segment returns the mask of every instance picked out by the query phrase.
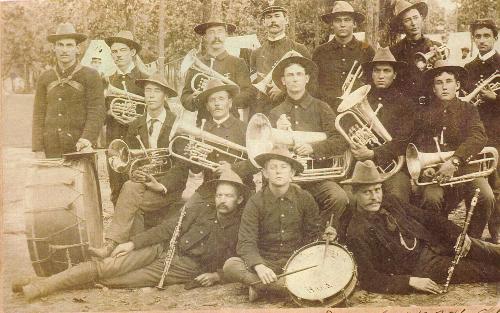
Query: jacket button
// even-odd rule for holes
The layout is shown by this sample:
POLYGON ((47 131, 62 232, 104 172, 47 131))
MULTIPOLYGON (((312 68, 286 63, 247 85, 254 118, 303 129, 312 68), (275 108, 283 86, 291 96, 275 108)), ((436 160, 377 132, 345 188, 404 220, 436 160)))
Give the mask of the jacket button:
POLYGON ((60 98, 58 98, 59 101, 63 101, 62 100, 61 96, 60 98))
POLYGON ((377 99, 380 101, 383 99, 380 97, 377 99))
POLYGON ((218 223, 216 219, 214 222, 216 225, 218 223))
POLYGON ((281 233, 284 233, 286 231, 282 230, 281 229, 281 233))
POLYGON ((300 123, 297 121, 294 123, 297 125, 300 123))
POLYGON ((58 116, 62 116, 62 114, 60 113, 58 113, 58 116))
POLYGON ((60 128, 58 128, 59 133, 61 131, 63 130, 60 128))
POLYGON ((203 234, 203 232, 204 231, 200 230, 200 234, 203 234))
POLYGON ((283 246, 283 243, 280 243, 280 246, 283 246))
POLYGON ((186 244, 189 243, 189 240, 186 240, 185 242, 186 244))
POLYGON ((283 214, 281 214, 281 217, 285 217, 285 215, 283 214))
POLYGON ((344 58, 341 60, 344 62, 347 60, 344 58))

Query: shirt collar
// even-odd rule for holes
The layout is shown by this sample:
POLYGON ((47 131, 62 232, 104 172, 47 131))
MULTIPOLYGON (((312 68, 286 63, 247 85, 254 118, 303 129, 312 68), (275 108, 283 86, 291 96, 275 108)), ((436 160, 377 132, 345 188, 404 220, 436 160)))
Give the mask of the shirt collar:
POLYGON ((281 196, 275 196, 267 185, 265 189, 264 190, 264 196, 265 198, 273 203, 280 201, 280 199, 287 199, 292 202, 296 202, 296 197, 297 199, 295 188, 291 183, 287 191, 281 196))
POLYGON ((226 117, 221 120, 217 120, 213 119, 213 122, 218 125, 222 125, 225 122, 230 118, 230 114, 229 113, 226 117))
POLYGON ((482 55, 479 53, 478 52, 478 57, 481 61, 485 61, 492 57, 496 54, 496 50, 494 49, 493 49, 487 53, 483 55, 482 55))
POLYGON ((358 40, 353 36, 352 40, 350 41, 346 44, 339 43, 335 38, 335 37, 330 41, 332 45, 335 49, 343 48, 347 48, 351 49, 351 50, 355 48, 358 42, 358 40))
POLYGON ((213 58, 220 61, 227 57, 229 55, 227 51, 225 49, 224 51, 215 57, 212 56, 208 54, 205 54, 205 56, 203 56, 204 59, 208 61, 212 58, 213 58))
MULTIPOLYGON (((162 109, 162 110, 159 116, 154 119, 156 119, 160 121, 162 125, 165 121, 166 117, 166 110, 163 106, 162 109)), ((153 119, 148 112, 146 118, 146 123, 149 124, 150 120, 153 119)))
POLYGON ((306 109, 311 105, 313 97, 306 91, 303 96, 299 99, 297 100, 293 99, 287 95, 287 100, 286 100, 290 107, 293 105, 299 105, 304 109, 306 109))
POLYGON ((69 75, 73 72, 76 67, 78 62, 76 60, 73 65, 72 65, 68 68, 64 70, 57 64, 56 67, 57 71, 60 75, 65 77, 69 75))
POLYGON ((272 39, 268 37, 267 40, 270 42, 275 42, 285 38, 286 36, 285 32, 284 34, 283 32, 282 34, 272 39))
POLYGON ((230 115, 221 123, 218 123, 216 122, 212 119, 207 122, 205 126, 206 130, 210 130, 218 126, 219 125, 222 127, 226 128, 230 128, 233 124, 236 119, 236 118, 230 115))
POLYGON ((131 62, 126 70, 123 73, 117 66, 117 72, 119 75, 123 75, 130 74, 135 67, 135 66, 134 62, 131 62))

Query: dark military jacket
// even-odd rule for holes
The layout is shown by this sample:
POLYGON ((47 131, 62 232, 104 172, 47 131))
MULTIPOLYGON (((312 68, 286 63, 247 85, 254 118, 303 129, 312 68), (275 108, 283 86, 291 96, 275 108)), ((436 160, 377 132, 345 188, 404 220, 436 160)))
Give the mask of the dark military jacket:
MULTIPOLYGON (((177 248, 176 252, 183 256, 187 256, 193 259, 207 272, 218 272, 223 281, 223 274, 222 267, 225 261, 229 258, 235 256, 236 252, 237 237, 242 209, 237 209, 229 216, 222 219, 217 217, 213 193, 196 192, 193 196, 186 204, 186 214, 183 219, 179 237, 177 243, 177 248)), ((178 216, 173 219, 166 220, 161 224, 144 232, 135 235, 132 240, 136 249, 164 242, 165 249, 169 249, 169 243, 178 221, 178 216)))
POLYGON ((32 151, 45 151, 46 157, 61 157, 62 154, 76 151, 75 145, 79 138, 88 139, 94 146, 104 121, 105 116, 104 107, 104 98, 102 81, 97 71, 89 67, 82 66, 76 61, 73 66, 64 71, 57 66, 42 73, 37 83, 33 112, 32 151))
POLYGON ((318 238, 319 234, 319 210, 312 195, 295 184, 291 184, 287 192, 280 197, 275 197, 267 185, 249 199, 243 211, 238 238, 237 253, 244 261, 248 268, 252 268, 258 264, 266 264, 266 259, 274 261, 290 257, 294 251, 318 238))
MULTIPOLYGON (((485 100, 479 105, 478 110, 485 127, 491 145, 498 147, 500 146, 500 92, 496 91, 497 95, 495 100, 485 100)), ((468 73, 468 83, 465 89, 469 92, 472 92, 475 88, 479 80, 486 79, 496 70, 500 70, 500 54, 497 52, 496 54, 484 61, 480 60, 478 56, 472 61, 464 66, 468 73)), ((496 78, 493 82, 500 82, 500 79, 496 78)))
MULTIPOLYGON (((240 87, 240 93, 232 99, 233 104, 231 113, 238 118, 239 115, 237 109, 247 107, 255 100, 256 90, 251 83, 249 70, 244 60, 240 58, 230 55, 225 51, 214 58, 207 55, 200 57, 200 60, 209 67, 213 61, 213 69, 220 74, 225 76, 235 83, 240 87)), ((193 98, 193 91, 191 88, 191 80, 198 72, 192 69, 191 69, 186 73, 185 85, 182 91, 181 102, 184 108, 190 111, 198 111, 197 120, 197 125, 200 125, 202 119, 211 119, 210 115, 206 108, 205 104, 201 104, 196 98, 193 98)))
MULTIPOLYGON (((334 39, 324 44, 319 46, 314 50, 312 58, 319 68, 317 83, 318 83, 318 97, 329 104, 335 112, 340 102, 339 98, 342 94, 342 86, 347 76, 355 61, 358 61, 357 66, 372 60, 375 53, 373 48, 369 44, 359 41, 354 37, 348 44, 341 44, 334 39)), ((358 79, 352 90, 353 91, 362 85, 361 79, 358 79)))

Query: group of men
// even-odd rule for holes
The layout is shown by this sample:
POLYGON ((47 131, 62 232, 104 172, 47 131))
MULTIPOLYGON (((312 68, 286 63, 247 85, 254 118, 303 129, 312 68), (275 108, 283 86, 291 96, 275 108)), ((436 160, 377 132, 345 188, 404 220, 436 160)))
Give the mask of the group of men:
MULTIPOLYGON (((139 168, 127 177, 108 168, 114 213, 103 247, 89 247, 89 253, 96 257, 43 280, 22 279, 12 287, 30 300, 61 290, 94 282, 115 288, 157 286, 160 279, 166 284, 186 283, 186 288, 211 285, 221 282, 240 282, 249 286, 250 302, 264 295, 283 295, 286 289, 279 275, 293 251, 315 240, 338 240, 354 253, 362 288, 373 292, 408 293, 416 290, 439 294, 455 252, 453 246, 462 230, 446 217, 464 199, 468 210, 475 188, 481 189, 465 243, 459 252, 466 258, 456 265, 454 282, 500 281, 500 211, 498 169, 489 176, 450 186, 443 184, 468 168, 467 163, 488 145, 499 149, 499 97, 488 85, 479 91, 480 107, 460 100, 456 95, 463 89, 471 93, 480 79, 486 79, 499 67, 500 55, 493 49, 499 33, 494 21, 484 18, 471 23, 471 35, 479 51, 478 56, 464 68, 440 59, 437 52, 439 44, 428 39, 421 31, 428 5, 397 0, 390 26, 393 31, 404 33, 405 37, 392 47, 374 49, 354 37, 353 30, 364 21, 364 16, 345 1, 336 1, 331 11, 320 18, 332 27, 334 38, 310 53, 305 46, 287 37, 288 11, 279 1, 269 1, 259 15, 268 34, 261 47, 253 51, 248 66, 243 59, 228 54, 224 47, 225 37, 237 27, 220 20, 210 20, 195 27, 194 31, 204 39, 205 53, 198 59, 219 75, 192 89, 191 81, 198 72, 193 68, 188 71, 180 99, 185 109, 198 112, 196 125, 200 130, 245 148, 247 124, 239 118, 238 109, 248 108, 251 116, 257 113, 265 114, 273 127, 282 130, 326 133, 326 139, 318 142, 297 141, 290 147, 278 145, 250 160, 236 160, 216 151, 207 156, 214 168, 174 159, 171 169, 159 177, 139 168), (393 139, 382 145, 368 145, 343 137, 335 125, 336 110, 353 103, 343 83, 350 78, 356 79, 348 90, 368 83, 365 98, 393 139), (381 174, 379 169, 400 163, 409 143, 428 153, 454 151, 453 155, 437 167, 425 169, 421 176, 432 184, 413 187, 407 169, 381 174), (305 170, 301 156, 323 161, 349 152, 355 162, 352 177, 341 181, 330 179, 292 183, 293 178, 305 170), (189 175, 202 172, 205 181, 184 204, 181 196, 189 175), (430 68, 422 72, 415 63, 415 54, 434 52, 430 68), (255 193, 251 190, 253 174, 263 173, 265 185, 255 193), (355 62, 362 67, 363 77, 352 76, 355 62), (257 78, 252 83, 265 82, 265 91, 252 86, 251 73, 257 78), (487 224, 491 243, 480 240, 487 224), (294 56, 282 57, 292 51, 294 56)), ((33 150, 41 157, 58 157, 67 152, 91 150, 104 122, 108 141, 122 139, 132 148, 166 148, 177 119, 168 108, 166 100, 178 94, 160 74, 148 76, 135 66, 134 58, 142 48, 129 31, 122 31, 106 40, 118 71, 103 81, 96 72, 77 63, 78 44, 87 37, 76 32, 71 24, 63 24, 47 39, 54 44, 57 66, 42 75, 37 86, 33 122, 33 150), (105 84, 145 98, 146 113, 133 121, 125 116, 116 118, 104 96, 105 84)), ((189 159, 193 152, 188 144, 175 147, 189 159)))

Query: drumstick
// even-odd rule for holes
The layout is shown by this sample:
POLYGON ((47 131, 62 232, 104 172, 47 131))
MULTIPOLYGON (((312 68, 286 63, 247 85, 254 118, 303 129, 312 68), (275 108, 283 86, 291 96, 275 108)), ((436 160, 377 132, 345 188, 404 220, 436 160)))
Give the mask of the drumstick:
MULTIPOLYGON (((319 266, 317 265, 312 265, 314 266, 310 266, 296 270, 289 272, 281 274, 276 276, 277 278, 278 279, 282 277, 284 277, 293 274, 310 269, 319 266)), ((252 284, 249 285, 255 285, 263 282, 260 280, 250 283, 252 284)))
MULTIPOLYGON (((322 267, 324 266, 326 258, 328 247, 328 246, 330 242, 329 238, 327 238, 325 244, 324 252, 323 254, 322 267)), ((333 218, 334 214, 332 213, 329 221, 327 225, 327 228, 329 225, 330 227, 333 222, 333 218)))

